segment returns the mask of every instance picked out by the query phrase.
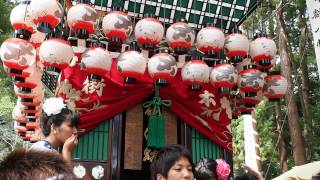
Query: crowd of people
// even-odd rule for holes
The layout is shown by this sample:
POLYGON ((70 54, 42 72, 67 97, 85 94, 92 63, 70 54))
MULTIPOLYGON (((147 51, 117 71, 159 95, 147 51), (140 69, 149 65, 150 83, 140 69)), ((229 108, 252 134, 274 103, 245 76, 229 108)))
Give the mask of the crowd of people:
MULTIPOLYGON (((31 180, 29 179, 40 180, 44 179, 51 180, 71 180, 76 179, 71 169, 72 156, 71 155, 78 142, 77 137, 77 130, 80 123, 79 116, 68 109, 62 98, 49 98, 44 102, 41 122, 41 126, 44 137, 44 139, 35 143, 28 149, 18 149, 12 152, 0 162, 0 177, 4 180, 31 180)), ((242 176, 233 178, 231 172, 230 166, 222 159, 212 159, 206 158, 200 159, 196 165, 193 164, 191 155, 188 149, 181 145, 174 144, 163 147, 152 162, 150 166, 151 180, 233 180, 264 180, 263 176, 258 172, 248 166, 244 166, 248 173, 242 176)), ((320 175, 315 177, 314 180, 319 180, 320 175)))

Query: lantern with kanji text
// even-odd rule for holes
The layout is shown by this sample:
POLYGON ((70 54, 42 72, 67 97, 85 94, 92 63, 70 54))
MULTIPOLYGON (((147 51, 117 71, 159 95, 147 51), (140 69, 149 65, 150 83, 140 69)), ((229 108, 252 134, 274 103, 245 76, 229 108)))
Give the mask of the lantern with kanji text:
POLYGON ((211 83, 214 87, 219 88, 220 93, 224 94, 228 94, 230 92, 230 88, 231 89, 237 85, 238 76, 234 66, 230 65, 232 64, 223 63, 215 66, 212 70, 210 74, 210 79, 211 83))
POLYGON ((225 40, 225 56, 229 58, 233 63, 237 63, 241 62, 244 56, 248 55, 249 49, 249 42, 248 38, 244 35, 239 33, 234 33, 229 35, 228 35, 225 40))

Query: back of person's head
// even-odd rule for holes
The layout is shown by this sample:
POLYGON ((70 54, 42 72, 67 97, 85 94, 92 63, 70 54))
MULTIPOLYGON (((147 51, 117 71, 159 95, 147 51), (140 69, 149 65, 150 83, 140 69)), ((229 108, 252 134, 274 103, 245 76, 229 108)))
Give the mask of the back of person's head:
POLYGON ((49 153, 44 151, 40 151, 21 149, 17 149, 12 152, 5 157, 0 163, 0 179, 5 180, 42 180, 46 179, 55 180, 53 179, 60 180, 71 180, 76 179, 72 173, 71 168, 63 159, 60 155, 53 153, 49 153))
POLYGON ((217 177, 216 168, 217 164, 215 160, 207 158, 201 158, 197 164, 196 163, 195 170, 195 176, 197 180, 206 180, 217 179, 217 177))
POLYGON ((157 174, 161 174, 163 177, 167 178, 169 170, 179 159, 183 157, 187 159, 190 163, 192 167, 192 171, 194 171, 194 166, 193 166, 191 154, 188 149, 181 145, 175 144, 171 144, 173 145, 168 145, 164 147, 159 151, 157 155, 153 160, 150 166, 151 174, 151 179, 154 180, 156 179, 157 174))
POLYGON ((50 134, 51 130, 51 126, 57 127, 61 126, 62 123, 67 120, 70 120, 71 126, 74 127, 78 128, 80 123, 80 119, 78 114, 73 112, 67 107, 62 98, 48 98, 44 103, 42 107, 43 109, 41 119, 41 126, 43 134, 43 135, 47 137, 50 134))

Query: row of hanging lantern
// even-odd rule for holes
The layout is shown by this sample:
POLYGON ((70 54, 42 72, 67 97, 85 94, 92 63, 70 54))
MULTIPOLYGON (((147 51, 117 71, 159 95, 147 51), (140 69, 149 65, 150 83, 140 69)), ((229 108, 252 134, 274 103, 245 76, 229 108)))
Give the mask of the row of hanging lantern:
MULTIPOLYGON (((163 48, 150 57, 141 53, 141 49, 150 51, 155 49, 164 38, 165 28, 153 15, 149 14, 144 18, 138 21, 134 28, 135 41, 131 42, 128 49, 117 56, 117 72, 124 77, 127 83, 132 83, 140 79, 147 70, 152 79, 161 85, 167 85, 175 77, 178 71, 177 58, 190 52, 191 47, 195 46, 199 51, 195 51, 190 57, 191 59, 182 66, 181 73, 182 81, 190 85, 191 90, 199 91, 204 83, 211 83, 223 95, 229 96, 232 89, 239 88, 239 94, 235 97, 231 96, 235 113, 239 110, 243 113, 249 113, 264 95, 270 99, 280 99, 285 93, 287 84, 284 76, 262 73, 273 67, 276 50, 276 45, 272 39, 261 36, 251 41, 243 34, 235 33, 225 36, 221 29, 209 24, 198 32, 197 36, 192 28, 183 21, 172 24, 166 31, 166 41, 175 54, 170 54, 168 49, 163 48), (215 61, 214 67, 209 67, 205 62, 203 56, 215 61), (228 61, 223 60, 221 55, 223 51, 228 61)), ((102 29, 108 42, 108 50, 97 46, 86 47, 81 50, 77 49, 77 45, 71 45, 67 40, 54 38, 46 39, 46 35, 53 31, 64 18, 62 6, 55 0, 32 0, 18 5, 11 12, 10 19, 12 26, 15 30, 15 38, 8 38, 1 46, 0 55, 7 74, 13 77, 15 85, 15 92, 19 98, 14 112, 19 134, 26 139, 32 139, 29 134, 36 129, 32 124, 36 124, 39 120, 44 91, 41 80, 43 66, 46 71, 57 75, 72 63, 78 62, 82 70, 89 74, 88 81, 100 81, 111 70, 112 58, 110 51, 118 51, 129 38, 133 30, 133 24, 130 17, 123 11, 111 11, 103 18, 102 29)), ((67 13, 67 23, 71 31, 76 34, 76 39, 88 39, 90 34, 94 34, 96 25, 97 13, 90 5, 80 3, 70 8, 67 13)))

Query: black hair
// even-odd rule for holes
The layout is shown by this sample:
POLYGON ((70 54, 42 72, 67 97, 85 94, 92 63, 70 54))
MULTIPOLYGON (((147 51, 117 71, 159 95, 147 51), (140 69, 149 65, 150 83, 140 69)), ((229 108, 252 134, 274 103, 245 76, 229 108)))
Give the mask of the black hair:
POLYGON ((258 180, 259 178, 250 174, 246 173, 245 173, 240 176, 235 177, 235 179, 233 180, 258 180))
POLYGON ((173 145, 168 145, 164 147, 159 151, 157 155, 153 160, 150 166, 151 174, 151 180, 155 180, 158 173, 159 174, 160 174, 166 178, 171 167, 182 157, 183 157, 187 158, 190 163, 192 167, 192 171, 194 172, 194 166, 192 162, 192 159, 191 154, 187 148, 181 145, 175 144, 171 144, 173 145))
POLYGON ((216 171, 217 164, 215 160, 207 158, 204 158, 200 159, 195 168, 195 178, 198 180, 211 180, 209 179, 213 178, 217 179, 218 177, 216 171))
POLYGON ((320 171, 319 173, 311 177, 313 178, 310 180, 320 180, 320 171))
POLYGON ((24 149, 16 149, 8 154, 0 163, 0 176, 2 180, 31 180, 29 179, 37 180, 41 180, 56 176, 56 177, 60 177, 61 180, 75 180, 75 176, 73 175, 71 167, 59 154, 55 153, 49 153, 45 151, 30 150, 24 149))
POLYGON ((61 125, 66 119, 70 119, 71 123, 72 126, 78 128, 80 123, 80 119, 78 114, 73 112, 67 108, 63 108, 59 114, 48 116, 47 115, 44 111, 42 111, 41 122, 41 126, 43 134, 47 137, 50 134, 51 130, 51 125, 53 125, 57 127, 61 126, 61 125))

